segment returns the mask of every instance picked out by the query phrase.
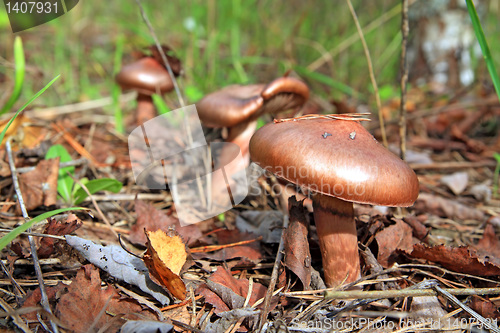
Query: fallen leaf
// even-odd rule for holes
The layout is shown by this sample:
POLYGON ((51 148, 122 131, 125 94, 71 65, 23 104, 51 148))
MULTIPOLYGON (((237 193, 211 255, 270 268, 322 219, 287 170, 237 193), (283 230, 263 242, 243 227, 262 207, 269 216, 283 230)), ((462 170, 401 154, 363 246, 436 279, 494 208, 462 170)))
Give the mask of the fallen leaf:
POLYGON ((160 230, 155 231, 145 231, 147 242, 147 250, 143 257, 144 262, 148 270, 151 279, 168 290, 173 296, 184 301, 186 294, 186 287, 179 275, 183 266, 186 262, 188 256, 185 245, 180 236, 175 234, 171 236, 160 230))
MULTIPOLYGON (((39 311, 35 311, 31 312, 21 315, 25 320, 30 321, 37 321, 37 312, 43 312, 40 304, 41 298, 41 294, 39 286, 38 288, 32 291, 29 291, 27 296, 22 304, 21 309, 25 308, 24 309, 32 307, 39 307, 39 311)), ((60 282, 54 286, 46 286, 46 292, 48 300, 51 301, 55 300, 61 292, 67 288, 67 286, 60 282)))
POLYGON ((500 312, 498 307, 491 301, 487 299, 483 299, 479 297, 474 295, 471 299, 469 306, 483 317, 497 320, 500 319, 500 312))
POLYGON ((59 167, 59 158, 55 159, 45 160, 40 160, 34 170, 25 173, 19 174, 19 183, 26 207, 28 211, 32 210, 43 205, 48 207, 57 204, 57 186, 59 167))
MULTIPOLYGON (((247 244, 227 247, 210 253, 202 252, 192 254, 194 259, 209 259, 219 261, 224 261, 237 258, 243 258, 238 264, 248 262, 255 264, 262 260, 263 256, 261 251, 259 242, 255 241, 247 244)), ((231 230, 222 230, 217 232, 218 243, 220 246, 238 243, 244 241, 255 240, 258 236, 254 234, 246 232, 241 232, 236 229, 231 230)))
POLYGON ((484 256, 494 257, 500 260, 500 239, 496 236, 494 227, 490 224, 487 224, 484 231, 483 236, 480 240, 477 245, 473 246, 484 256))
MULTIPOLYGON (((215 307, 215 313, 219 314, 219 313, 235 309, 242 308, 249 290, 249 281, 246 279, 237 279, 231 275, 229 271, 223 267, 218 267, 216 271, 210 276, 205 284, 200 285, 197 290, 198 294, 205 296, 205 301, 215 307)), ((252 288, 249 304, 250 307, 258 300, 265 297, 267 289, 260 283, 254 282, 252 288)))
MULTIPOLYGON (((64 222, 57 221, 52 218, 49 219, 49 223, 44 228, 43 234, 62 236, 67 235, 73 232, 77 229, 82 225, 82 221, 75 215, 71 213, 69 214, 64 222)), ((48 258, 54 251, 54 246, 59 240, 54 238, 46 237, 42 237, 40 240, 40 245, 37 251, 39 258, 48 258)))
POLYGON ((149 276, 148 271, 143 261, 139 258, 130 254, 119 246, 115 245, 102 246, 96 244, 91 241, 75 236, 66 235, 65 237, 68 244, 78 251, 90 262, 108 273, 115 278, 139 287, 142 291, 152 296, 163 305, 168 305, 170 300, 163 288, 151 280, 149 276))
POLYGON ((446 199, 439 196, 424 193, 420 193, 414 207, 416 211, 428 213, 442 217, 446 217, 451 219, 470 220, 476 220, 481 221, 484 217, 484 213, 477 209, 469 207, 455 201, 446 199))
POLYGON ((144 233, 144 229, 152 231, 161 230, 167 232, 173 228, 175 228, 176 232, 182 237, 188 246, 190 246, 197 242, 203 235, 196 224, 189 225, 181 227, 179 220, 171 216, 166 215, 165 213, 157 209, 152 205, 139 200, 135 200, 135 208, 137 216, 137 222, 132 226, 129 239, 132 243, 144 245, 146 244, 146 237, 144 233))
POLYGON ((460 194, 464 191, 467 186, 468 182, 468 176, 467 172, 455 172, 455 173, 448 175, 442 176, 441 178, 441 182, 447 186, 455 195, 459 195, 460 194))
POLYGON ((396 251, 396 250, 411 251, 413 247, 413 243, 412 230, 410 226, 399 219, 395 219, 396 223, 385 228, 374 235, 378 245, 378 250, 377 261, 385 268, 391 267, 394 261, 391 257, 396 251))
POLYGON ((165 333, 169 332, 173 329, 173 325, 169 324, 165 322, 151 321, 147 321, 143 320, 139 321, 134 320, 134 321, 130 320, 123 325, 120 330, 121 333, 165 333))
POLYGON ((55 314, 70 331, 77 332, 88 332, 91 326, 94 332, 104 328, 109 332, 116 332, 125 323, 125 319, 137 319, 138 314, 146 318, 153 319, 155 316, 147 310, 143 310, 139 304, 129 299, 123 299, 112 285, 108 285, 103 289, 101 286, 101 281, 98 270, 92 265, 87 265, 79 269, 66 294, 62 295, 56 307, 55 314))
POLYGON ((309 249, 307 222, 302 201, 298 202, 294 195, 288 199, 289 215, 289 223, 288 227, 285 231, 284 239, 285 257, 285 266, 293 272, 301 280, 304 290, 308 290, 310 288, 311 276, 311 257, 309 249))
POLYGON ((452 271, 480 276, 493 276, 500 275, 500 264, 491 262, 486 259, 479 256, 474 249, 472 249, 466 246, 456 247, 452 247, 441 245, 430 247, 420 244, 415 244, 411 253, 406 252, 410 257, 423 259, 441 264, 444 267, 452 271))
POLYGON ((413 236, 420 240, 424 240, 427 236, 429 232, 429 231, 425 225, 421 222, 421 218, 426 219, 428 218, 425 216, 420 216, 418 217, 409 215, 409 216, 404 217, 403 220, 405 222, 412 228, 412 232, 413 236))

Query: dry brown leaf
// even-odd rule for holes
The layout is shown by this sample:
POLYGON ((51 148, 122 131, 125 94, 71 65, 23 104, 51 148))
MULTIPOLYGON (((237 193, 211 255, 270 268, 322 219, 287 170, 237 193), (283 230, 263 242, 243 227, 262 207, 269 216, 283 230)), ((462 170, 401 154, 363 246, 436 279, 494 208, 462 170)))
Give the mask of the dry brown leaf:
POLYGON ((500 266, 500 241, 496 235, 493 225, 487 224, 484 231, 483 236, 476 246, 474 246, 482 256, 489 256, 490 260, 495 257, 495 263, 500 266))
POLYGON ((144 262, 149 272, 151 279, 168 290, 173 296, 181 300, 185 299, 186 291, 185 285, 179 275, 183 266, 186 262, 188 256, 185 245, 180 236, 174 233, 172 236, 167 235, 164 231, 160 230, 154 231, 145 231, 147 242, 147 250, 143 257, 144 262))
POLYGON ((379 249, 377 257, 377 261, 385 268, 391 267, 394 261, 390 258, 397 250, 410 251, 412 250, 414 241, 412 235, 412 230, 410 226, 399 219, 395 219, 396 223, 385 228, 377 233, 375 237, 379 249))
MULTIPOLYGON (((66 221, 62 222, 57 221, 54 219, 49 219, 49 223, 44 228, 43 234, 62 236, 67 235, 73 232, 77 229, 81 227, 82 221, 75 215, 71 213, 67 216, 66 221)), ((46 258, 50 256, 54 251, 54 246, 59 240, 54 238, 46 237, 42 237, 40 241, 40 245, 37 251, 39 258, 46 258)))
POLYGON ((301 280, 304 290, 309 290, 311 279, 311 257, 309 249, 307 221, 302 203, 297 201, 293 195, 289 200, 288 206, 290 215, 289 220, 289 225, 285 232, 285 241, 284 245, 285 249, 285 266, 298 276, 297 277, 301 280))
POLYGON ((21 190, 27 210, 32 210, 42 205, 47 206, 51 206, 57 204, 57 184, 59 168, 59 158, 47 160, 40 160, 34 170, 24 173, 19 175, 19 182, 21 190))
MULTIPOLYGON (((205 258, 220 261, 224 261, 237 258, 242 258, 238 263, 242 263, 249 262, 255 264, 264 258, 261 251, 259 242, 255 241, 247 244, 227 247, 212 253, 199 253, 193 254, 193 257, 198 258, 205 258)), ((231 230, 222 230, 217 232, 217 236, 219 245, 233 244, 244 241, 254 240, 258 237, 254 234, 245 232, 241 232, 236 229, 231 230)))
POLYGON ((203 235, 196 224, 181 227, 179 220, 171 216, 166 215, 165 213, 157 209, 152 205, 139 200, 135 200, 135 208, 137 216, 137 222, 132 226, 129 239, 132 243, 144 245, 146 244, 146 238, 144 233, 144 229, 153 231, 160 230, 167 232, 173 227, 176 231, 184 240, 189 247, 199 240, 203 235))
MULTIPOLYGON (((36 289, 28 292, 28 294, 23 303, 21 308, 38 307, 42 308, 40 304, 41 298, 40 288, 36 289)), ((56 299, 61 292, 67 288, 67 286, 60 282, 54 286, 47 286, 46 289, 47 298, 51 301, 56 299)), ((36 311, 28 313, 20 316, 28 321, 37 321, 37 312, 36 311)))
POLYGON ((471 220, 476 220, 480 221, 484 219, 484 213, 481 211, 464 205, 458 202, 438 196, 425 193, 420 193, 420 194, 414 206, 414 208, 418 211, 452 219, 471 220))
POLYGON ((104 289, 101 286, 101 281, 98 270, 92 265, 86 265, 80 269, 68 288, 68 292, 61 297, 56 307, 55 314, 71 332, 87 332, 92 325, 95 332, 106 327, 106 332, 116 332, 125 323, 125 318, 136 319, 138 315, 153 319, 155 316, 147 310, 143 310, 139 304, 132 300, 122 298, 113 286, 109 285, 104 289))
POLYGON ((408 253, 410 257, 423 259, 441 264, 444 267, 450 270, 457 272, 479 276, 493 276, 500 275, 500 265, 488 261, 477 254, 475 250, 466 246, 456 247, 452 247, 441 245, 430 247, 420 244, 415 244, 411 253, 408 253))
POLYGON ((476 296, 472 296, 470 303, 470 307, 477 312, 482 316, 488 318, 496 319, 500 319, 500 312, 498 307, 491 301, 487 299, 486 300, 481 298, 481 297, 476 296))
MULTIPOLYGON (((205 284, 201 285, 197 290, 198 294, 205 296, 205 301, 215 307, 215 313, 219 313, 230 310, 242 308, 249 290, 249 281, 246 279, 237 279, 231 275, 229 271, 223 267, 218 267, 216 271, 210 277, 205 284)), ((248 305, 251 306, 258 300, 266 296, 266 288, 261 284, 254 281, 252 288, 250 299, 248 305)))

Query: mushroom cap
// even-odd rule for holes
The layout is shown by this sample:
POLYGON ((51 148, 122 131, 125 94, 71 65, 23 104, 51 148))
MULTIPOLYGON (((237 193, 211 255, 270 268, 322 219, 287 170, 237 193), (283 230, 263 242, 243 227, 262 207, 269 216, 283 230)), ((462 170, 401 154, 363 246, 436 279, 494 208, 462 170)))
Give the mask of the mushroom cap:
POLYGON ((281 77, 268 84, 240 85, 232 85, 207 95, 196 104, 198 113, 204 125, 210 127, 232 127, 241 123, 251 121, 256 119, 264 113, 275 113, 288 110, 303 105, 309 96, 309 90, 306 84, 298 79, 287 77, 281 77))
POLYGON ((130 89, 135 90, 142 94, 151 95, 158 92, 162 94, 172 91, 174 87, 171 79, 166 69, 152 57, 144 57, 130 64, 125 65, 116 77, 116 82, 125 90, 130 89))
POLYGON ((250 158, 263 168, 279 177, 317 192, 351 202, 390 206, 411 206, 417 198, 419 191, 418 179, 415 173, 405 162, 382 146, 359 122, 349 120, 310 119, 267 124, 254 134, 250 142, 250 158))

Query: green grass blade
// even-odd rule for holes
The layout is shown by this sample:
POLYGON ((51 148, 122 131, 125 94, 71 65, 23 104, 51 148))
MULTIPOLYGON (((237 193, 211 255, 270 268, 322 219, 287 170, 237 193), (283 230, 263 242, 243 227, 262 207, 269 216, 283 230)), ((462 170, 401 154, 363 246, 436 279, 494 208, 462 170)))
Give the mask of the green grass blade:
POLYGON ((23 105, 9 121, 2 132, 0 134, 0 144, 2 143, 5 135, 9 127, 18 115, 28 106, 55 82, 60 76, 61 75, 58 75, 53 79, 44 87, 33 96, 28 102, 23 105))
POLYGON ((83 210, 86 208, 80 207, 73 207, 69 208, 64 208, 51 211, 42 214, 19 226, 8 233, 0 239, 0 251, 5 248, 8 244, 23 232, 30 228, 35 224, 60 213, 72 210, 83 210))
POLYGON ((361 99, 365 99, 365 97, 359 92, 344 84, 340 82, 336 81, 328 76, 315 72, 309 70, 305 67, 299 66, 294 66, 294 70, 300 75, 317 81, 338 90, 343 93, 356 98, 361 99))
POLYGON ((19 98, 21 94, 23 86, 25 73, 25 59, 22 41, 20 37, 16 36, 14 43, 14 49, 15 71, 15 79, 14 88, 12 94, 0 112, 0 115, 8 112, 19 98))
POLYGON ((468 10, 476 36, 481 48, 482 52, 484 58, 490 75, 498 97, 500 100, 500 79, 496 70, 487 41, 485 36, 478 16, 473 2, 472 0, 466 0, 468 10))
MULTIPOLYGON (((107 178, 103 178, 99 179, 95 179, 88 181, 85 186, 91 195, 99 191, 105 190, 110 191, 114 193, 118 193, 122 189, 123 185, 122 183, 115 179, 107 178)), ((84 201, 84 200, 88 195, 83 188, 79 188, 76 192, 74 197, 75 199, 75 204, 77 205, 84 201)))
MULTIPOLYGON (((74 175, 75 166, 67 166, 59 169, 58 179, 57 186, 57 190, 59 194, 63 199, 67 203, 71 203, 74 180, 69 174, 74 175)), ((59 157, 60 158, 59 163, 69 162, 72 160, 71 156, 67 150, 61 144, 57 144, 50 147, 45 156, 46 160, 59 157)))

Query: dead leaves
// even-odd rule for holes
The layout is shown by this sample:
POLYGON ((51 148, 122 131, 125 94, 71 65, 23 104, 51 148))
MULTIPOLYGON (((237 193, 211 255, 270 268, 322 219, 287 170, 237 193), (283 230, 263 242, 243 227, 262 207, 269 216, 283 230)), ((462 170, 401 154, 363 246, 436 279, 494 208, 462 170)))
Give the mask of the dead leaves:
POLYGON ((394 252, 398 249, 406 251, 411 250, 413 245, 412 232, 412 228, 402 220, 396 219, 396 224, 387 227, 377 233, 375 237, 378 245, 379 250, 377 260, 385 268, 390 267, 394 261, 391 258, 394 252))
POLYGON ((147 238, 147 250, 143 257, 143 259, 149 271, 150 278, 158 284, 165 287, 172 295, 181 300, 185 299, 186 293, 186 288, 184 283, 179 276, 183 266, 186 262, 188 256, 185 245, 179 235, 173 234, 171 236, 160 230, 155 231, 144 231, 147 238))
POLYGON ((59 169, 59 158, 46 160, 40 160, 34 170, 24 173, 19 175, 19 183, 25 202, 27 210, 32 210, 40 206, 52 206, 56 204, 57 200, 57 185, 59 169))
POLYGON ((444 267, 452 271, 481 276, 493 276, 500 275, 500 265, 488 261, 488 258, 481 257, 475 250, 465 246, 457 247, 452 247, 441 245, 430 247, 420 244, 416 244, 408 255, 413 258, 424 259, 433 262, 438 263, 444 267))
POLYGON ((249 292, 250 294, 248 306, 254 305, 257 301, 265 296, 267 289, 260 283, 253 282, 251 290, 249 288, 250 284, 248 279, 235 279, 227 269, 219 266, 216 271, 207 279, 206 284, 202 284, 197 290, 197 293, 204 296, 207 303, 213 305, 217 314, 227 311, 235 309, 243 308, 249 292))
POLYGON ((79 270, 76 276, 68 288, 68 292, 61 296, 56 308, 56 315, 69 330, 76 332, 89 332, 91 329, 97 331, 101 329, 106 329, 106 331, 117 331, 125 322, 125 318, 130 319, 138 319, 139 314, 151 318, 155 317, 147 311, 143 311, 140 305, 134 301, 127 299, 122 299, 114 287, 108 284, 105 288, 101 288, 101 280, 99 275, 99 271, 92 266, 88 265, 79 270))
POLYGON ((144 233, 144 229, 153 231, 160 230, 167 232, 172 228, 174 228, 189 246, 197 242, 203 235, 196 224, 181 227, 179 221, 175 217, 166 215, 164 212, 156 209, 153 205, 144 202, 140 200, 135 200, 135 208, 137 216, 137 222, 132 226, 129 238, 130 241, 135 244, 146 245, 146 237, 144 233))
POLYGON ((285 266, 298 276, 302 283, 304 290, 308 290, 311 282, 311 257, 309 249, 308 234, 308 229, 307 222, 302 203, 297 201, 294 196, 289 199, 289 211, 290 209, 289 225, 285 233, 285 241, 284 245, 285 249, 285 266))

